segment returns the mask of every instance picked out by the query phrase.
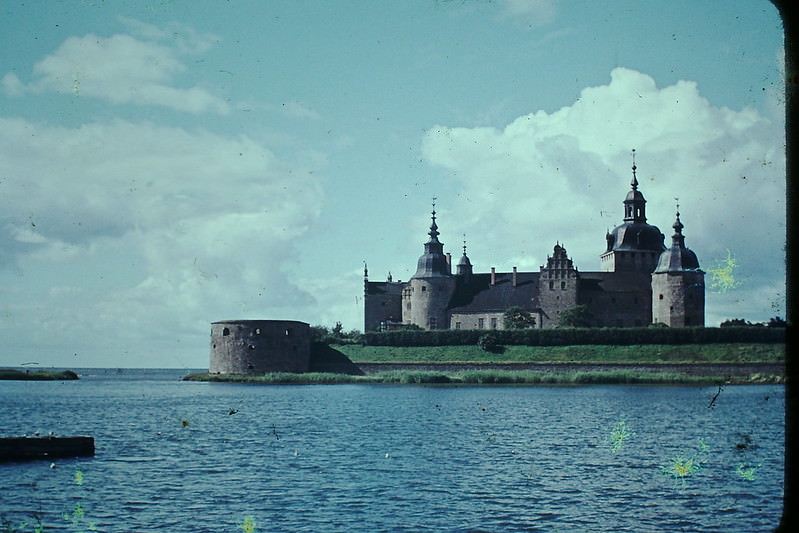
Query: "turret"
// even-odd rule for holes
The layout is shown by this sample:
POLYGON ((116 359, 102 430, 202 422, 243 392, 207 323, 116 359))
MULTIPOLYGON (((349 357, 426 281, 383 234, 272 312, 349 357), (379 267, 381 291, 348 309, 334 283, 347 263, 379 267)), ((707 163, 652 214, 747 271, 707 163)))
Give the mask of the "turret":
POLYGON ((445 329, 449 328, 447 309, 450 299, 455 287, 455 278, 451 273, 451 267, 443 250, 443 244, 439 241, 434 198, 431 227, 428 233, 429 238, 424 247, 424 254, 418 259, 416 272, 411 278, 406 288, 403 292, 403 322, 407 324, 414 324, 424 329, 445 329))
POLYGON ((652 297, 653 323, 663 323, 672 327, 695 326, 704 326, 704 308, 705 298, 704 273, 700 268, 696 254, 685 246, 685 239, 682 233, 684 226, 681 221, 678 204, 671 246, 660 255, 657 265, 652 275, 652 297))

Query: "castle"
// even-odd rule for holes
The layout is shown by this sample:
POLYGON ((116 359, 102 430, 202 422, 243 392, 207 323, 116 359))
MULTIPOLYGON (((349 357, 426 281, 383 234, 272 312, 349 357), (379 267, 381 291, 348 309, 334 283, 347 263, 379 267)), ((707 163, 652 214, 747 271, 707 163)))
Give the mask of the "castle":
POLYGON ((678 205, 670 248, 664 245, 665 237, 657 227, 647 223, 645 208, 646 201, 638 186, 635 163, 633 162, 631 188, 623 202, 624 212, 623 222, 606 235, 606 251, 600 255, 600 272, 578 272, 563 245, 556 244, 552 254, 538 272, 498 272, 492 267, 489 273, 474 273, 464 245, 463 254, 452 273, 451 254, 444 252, 440 241, 434 203, 429 236, 415 273, 408 282, 392 281, 390 273, 386 281, 368 281, 368 268, 364 265, 364 331, 393 329, 414 325, 426 329, 504 329, 503 313, 513 306, 530 312, 536 328, 558 327, 562 313, 580 306, 587 311, 585 318, 590 327, 640 327, 655 323, 673 327, 704 326, 705 287, 704 276, 695 253, 686 247, 678 205))

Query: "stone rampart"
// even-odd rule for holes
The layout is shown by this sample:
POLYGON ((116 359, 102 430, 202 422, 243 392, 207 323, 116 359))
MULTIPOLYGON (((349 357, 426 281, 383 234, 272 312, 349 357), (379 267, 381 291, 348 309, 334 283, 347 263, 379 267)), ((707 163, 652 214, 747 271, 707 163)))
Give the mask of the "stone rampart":
POLYGON ((232 320, 212 323, 209 370, 210 374, 261 374, 269 372, 286 372, 299 373, 308 371, 310 363, 310 325, 304 322, 285 320, 232 320))

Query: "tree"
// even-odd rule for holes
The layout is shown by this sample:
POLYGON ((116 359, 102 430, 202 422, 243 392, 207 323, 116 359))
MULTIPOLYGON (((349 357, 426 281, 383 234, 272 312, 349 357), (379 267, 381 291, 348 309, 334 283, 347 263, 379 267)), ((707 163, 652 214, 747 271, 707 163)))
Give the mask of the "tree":
POLYGON ((777 316, 770 319, 767 325, 769 327, 783 327, 783 328, 787 326, 787 322, 783 319, 781 317, 777 316))
POLYGON ((535 326, 535 319, 528 311, 516 306, 514 306, 507 309, 503 314, 503 321, 504 329, 523 329, 530 328, 535 326))
POLYGON ((559 323, 559 327, 590 327, 590 322, 593 316, 586 305, 579 305, 578 306, 565 310, 560 314, 559 323))
POLYGON ((720 327, 749 327, 756 326, 759 324, 754 324, 751 322, 741 318, 735 318, 729 319, 724 321, 720 323, 720 327))

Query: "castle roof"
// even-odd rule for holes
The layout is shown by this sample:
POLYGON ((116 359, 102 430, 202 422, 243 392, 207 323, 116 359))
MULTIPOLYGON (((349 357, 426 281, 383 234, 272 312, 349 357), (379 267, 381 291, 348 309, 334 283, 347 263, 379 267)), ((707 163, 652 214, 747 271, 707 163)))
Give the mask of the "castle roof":
POLYGON ((411 277, 416 278, 444 277, 451 276, 450 268, 443 250, 443 244, 438 239, 439 234, 436 219, 435 203, 433 204, 432 219, 430 229, 428 233, 429 239, 425 244, 425 250, 423 255, 419 259, 417 263, 417 272, 411 277))
POLYGON ((491 273, 485 273, 473 274, 467 282, 461 276, 457 278, 455 290, 449 305, 449 311, 457 313, 504 311, 509 307, 516 306, 529 310, 538 308, 538 286, 539 272, 516 272, 516 287, 513 286, 513 273, 494 273, 495 283, 491 284, 491 273))
POLYGON ((606 235, 607 245, 606 253, 617 250, 626 251, 649 251, 662 252, 665 248, 664 241, 665 237, 656 226, 647 223, 645 209, 646 201, 642 193, 638 189, 638 183, 636 173, 637 168, 633 159, 631 188, 624 201, 624 214, 623 223, 615 228, 606 235))
POLYGON ((644 292, 650 289, 651 278, 649 274, 644 272, 603 272, 581 272, 578 279, 578 290, 582 293, 598 291, 599 292, 613 293, 636 292, 644 292))
POLYGON ((680 219, 680 214, 677 210, 676 220, 672 227, 674 228, 675 232, 672 237, 672 245, 661 254, 654 272, 656 273, 686 271, 691 270, 699 270, 699 264, 697 256, 693 251, 685 247, 684 237, 682 234, 683 225, 680 219))

